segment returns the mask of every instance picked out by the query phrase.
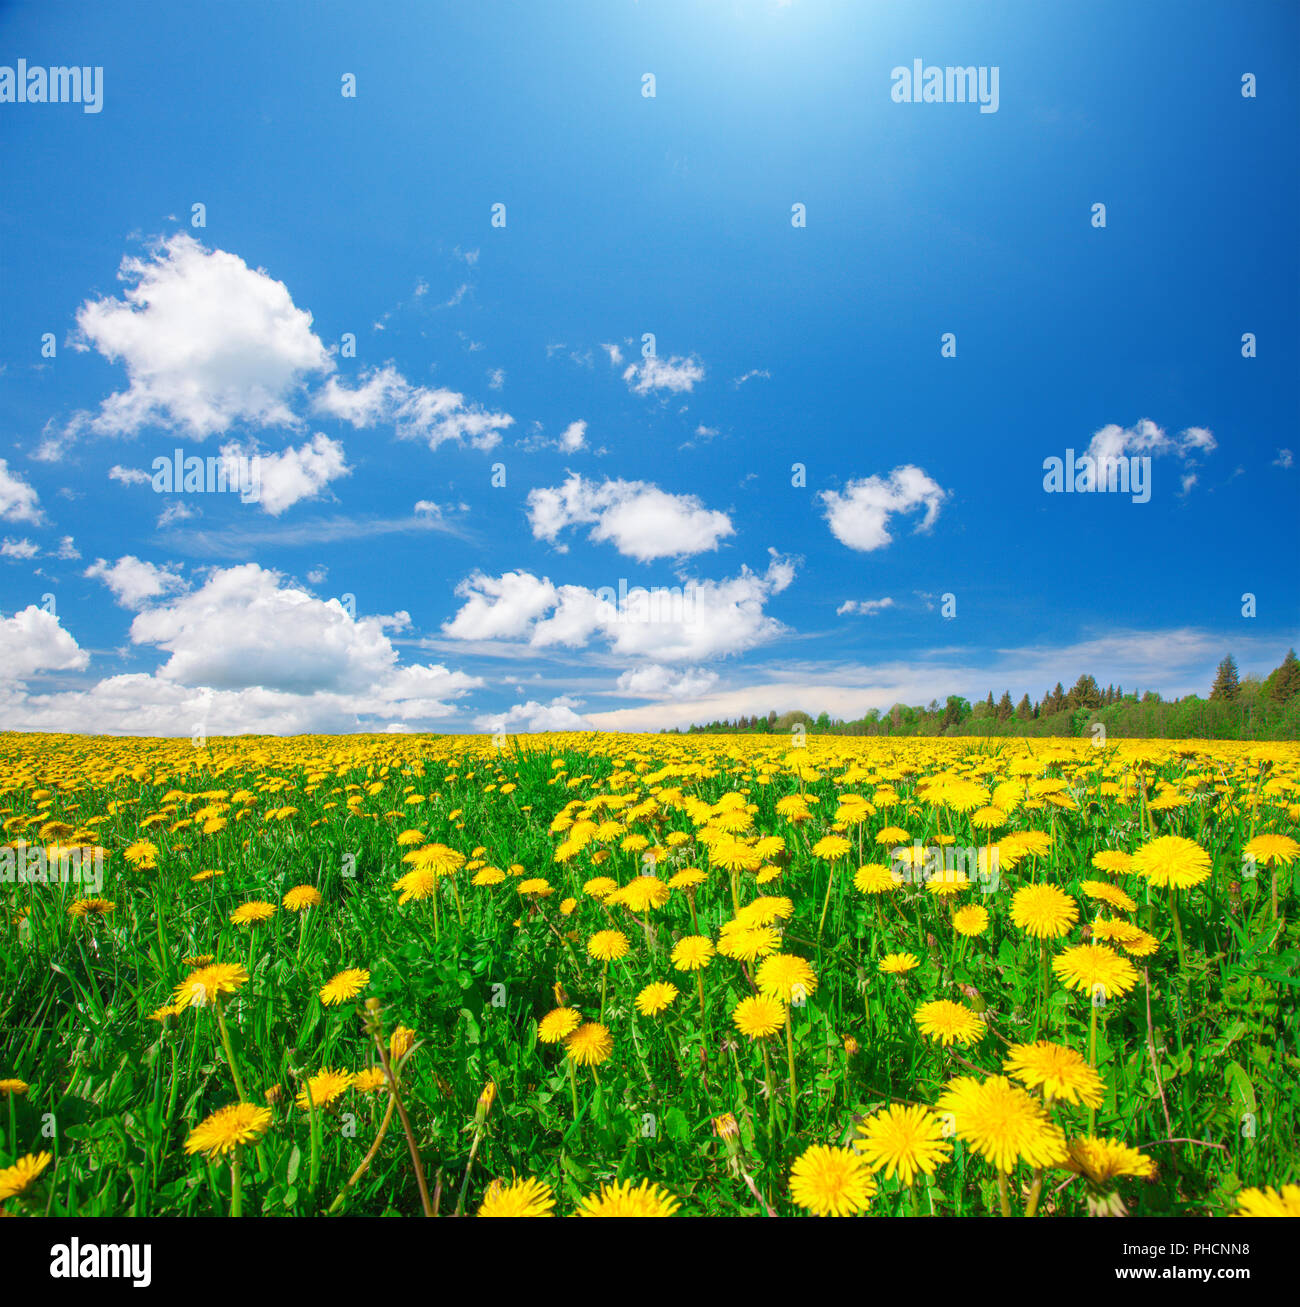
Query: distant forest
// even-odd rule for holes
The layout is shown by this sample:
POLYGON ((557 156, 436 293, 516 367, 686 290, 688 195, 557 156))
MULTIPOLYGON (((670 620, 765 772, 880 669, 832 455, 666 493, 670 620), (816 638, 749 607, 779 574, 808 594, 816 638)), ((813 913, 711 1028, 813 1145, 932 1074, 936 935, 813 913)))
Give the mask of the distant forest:
POLYGON ((897 704, 885 711, 873 709, 860 719, 847 721, 798 711, 692 725, 685 733, 789 734, 798 723, 810 734, 861 736, 1088 736, 1100 722, 1107 738, 1177 738, 1289 740, 1300 738, 1300 663, 1293 648, 1267 678, 1241 677, 1231 654, 1222 661, 1206 698, 1195 695, 1167 701, 1154 691, 1126 692, 1119 686, 1101 687, 1092 675, 1082 674, 1068 692, 1059 682, 1036 703, 1027 694, 1015 705, 1008 692, 973 703, 956 694, 924 706, 897 704))

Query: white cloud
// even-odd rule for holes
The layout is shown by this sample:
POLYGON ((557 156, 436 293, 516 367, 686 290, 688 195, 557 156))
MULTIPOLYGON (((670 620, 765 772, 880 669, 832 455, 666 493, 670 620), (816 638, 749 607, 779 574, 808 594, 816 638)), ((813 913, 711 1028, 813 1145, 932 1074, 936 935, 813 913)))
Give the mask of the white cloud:
POLYGON ((739 576, 722 580, 688 581, 676 587, 600 589, 569 585, 559 587, 525 572, 513 572, 496 579, 477 572, 459 585, 456 593, 467 601, 442 631, 457 640, 526 640, 530 648, 585 647, 594 639, 602 639, 616 656, 661 663, 698 663, 737 654, 778 637, 786 628, 763 610, 768 600, 792 583, 794 563, 770 550, 772 558, 766 573, 759 575, 745 568, 739 576))
POLYGON ((618 367, 623 361, 623 356, 622 351, 618 344, 614 343, 604 343, 599 347, 606 351, 611 367, 618 367))
POLYGON ((1214 452, 1218 444, 1209 429, 1191 426, 1175 437, 1171 437, 1151 420, 1143 418, 1130 429, 1114 424, 1108 424, 1094 433, 1086 453, 1095 460, 1124 457, 1134 454, 1156 456, 1174 454, 1184 459, 1198 454, 1214 452))
MULTIPOLYGON (((42 672, 82 670, 89 664, 89 656, 61 625, 57 616, 35 605, 30 605, 8 618, 0 618, 0 683, 17 682, 42 672)), ((5 728, 19 725, 16 721, 8 719, 5 728)), ((69 730, 85 730, 84 726, 69 725, 69 730)))
POLYGON ((487 376, 489 388, 495 391, 499 391, 503 388, 507 375, 505 369, 499 367, 488 370, 487 376))
POLYGON ((133 555, 125 555, 111 565, 101 558, 85 570, 83 576, 102 580, 121 606, 131 609, 141 608, 150 601, 186 587, 184 580, 174 568, 159 566, 140 559, 133 555))
POLYGON ((258 489, 255 499, 267 514, 278 516, 300 501, 317 497, 330 481, 349 474, 343 445, 318 432, 310 441, 295 449, 291 447, 279 453, 268 454, 246 449, 238 443, 227 444, 220 450, 228 475, 236 484, 245 484, 239 478, 241 460, 256 458, 258 489))
POLYGON ((713 688, 719 680, 718 672, 702 667, 674 669, 658 664, 647 664, 623 672, 616 682, 619 691, 630 696, 672 700, 698 697, 713 688))
MULTIPOLYGON (((436 664, 398 665, 396 651, 385 632, 408 625, 407 614, 354 618, 336 600, 322 601, 283 583, 279 575, 250 564, 212 573, 200 589, 139 613, 131 623, 131 641, 160 648, 170 656, 155 672, 113 676, 83 689, 40 695, 12 685, 0 692, 0 716, 15 729, 172 735, 189 734, 201 726, 207 734, 333 732, 445 718, 455 712, 452 702, 483 683, 480 679, 436 664)), ((53 617, 34 607, 0 625, 0 665, 11 682, 41 670, 85 668, 88 659, 53 617)))
POLYGON ((892 543, 889 527, 890 516, 899 513, 909 513, 924 507, 924 515, 916 530, 927 531, 937 518, 941 506, 949 493, 920 468, 913 465, 896 467, 886 479, 876 475, 849 482, 843 492, 825 491, 820 496, 827 509, 825 516, 835 537, 851 549, 869 553, 892 543))
POLYGON ((546 705, 534 700, 514 705, 504 713, 482 715, 475 719, 475 725, 481 730, 493 733, 508 732, 513 729, 518 733, 534 733, 552 731, 580 731, 592 729, 589 721, 574 710, 581 702, 569 696, 559 696, 546 705))
POLYGON ((33 542, 25 538, 17 540, 6 537, 0 544, 0 557, 24 561, 33 558, 40 552, 39 547, 33 542))
POLYGON ((1273 465, 1288 469, 1292 467, 1294 463, 1294 458, 1293 451, 1288 448, 1280 448, 1277 452, 1277 457, 1273 461, 1273 465))
POLYGON ((13 521, 24 521, 38 525, 44 518, 38 505, 39 499, 36 490, 16 473, 9 470, 6 460, 0 457, 0 517, 13 521))
POLYGON ((74 538, 69 535, 61 538, 58 548, 55 553, 55 557, 62 560, 72 561, 80 559, 81 555, 75 546, 74 538))
POLYGON ((838 607, 836 611, 837 616, 856 615, 877 616, 881 611, 893 607, 895 602, 892 597, 884 597, 876 600, 847 601, 838 607))
POLYGON ((588 423, 584 420, 576 420, 568 425, 559 438, 559 448, 564 452, 576 452, 585 446, 585 435, 588 423))
POLYGON ((150 474, 142 469, 129 468, 119 465, 115 465, 109 469, 108 475, 110 479, 117 481, 124 485, 148 485, 152 483, 152 478, 150 474))
POLYGON ((623 374, 623 379, 634 393, 645 395, 657 390, 665 390, 671 393, 692 392, 696 382, 701 381, 705 375, 703 365, 693 358, 672 357, 665 359, 652 355, 642 359, 641 364, 630 364, 623 374))
POLYGON ((727 514, 706 508, 695 495, 673 495, 648 482, 608 480, 598 484, 571 473, 561 487, 536 487, 528 496, 528 514, 534 537, 554 542, 562 531, 573 525, 592 525, 589 536, 592 541, 613 543, 620 553, 644 562, 663 557, 682 557, 716 549, 720 540, 735 533, 727 514))
POLYGON ((413 386, 391 365, 364 373, 359 385, 351 389, 332 376, 313 402, 313 410, 350 422, 355 428, 371 428, 382 422, 392 424, 398 438, 424 440, 431 450, 448 441, 467 442, 475 448, 488 451, 500 442, 502 432, 514 424, 512 415, 491 412, 465 400, 464 396, 448 389, 413 386))
POLYGON ((77 348, 95 348, 104 358, 124 364, 130 386, 105 400, 95 415, 83 414, 73 421, 98 433, 131 434, 149 423, 173 427, 197 439, 227 431, 235 421, 262 427, 299 425, 289 402, 308 376, 333 370, 333 361, 312 328, 311 314, 296 307, 285 285, 226 250, 209 250, 186 234, 177 234, 154 250, 151 259, 126 257, 118 275, 128 285, 121 299, 106 297, 84 303, 77 312, 77 348))
POLYGON ((747 382, 753 379, 770 379, 770 371, 766 369, 752 369, 733 379, 733 385, 738 388, 747 382))
POLYGON ((189 520, 202 514, 179 499, 175 499, 166 505, 158 517, 157 522, 158 529, 165 529, 177 522, 189 520))

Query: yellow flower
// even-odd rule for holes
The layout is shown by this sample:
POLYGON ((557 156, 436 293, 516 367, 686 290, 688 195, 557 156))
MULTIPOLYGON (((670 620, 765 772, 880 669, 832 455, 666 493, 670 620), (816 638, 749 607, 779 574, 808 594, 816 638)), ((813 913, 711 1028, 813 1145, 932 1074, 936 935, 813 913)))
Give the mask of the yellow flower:
POLYGON ((949 1000, 935 1000, 922 1005, 916 1011, 915 1018, 922 1033, 933 1039, 938 1039, 945 1047, 955 1043, 968 1045, 979 1041, 985 1035, 986 1025, 974 1011, 962 1004, 949 1000))
POLYGON ((888 953, 883 957, 878 965, 879 970, 887 974, 903 974, 920 966, 920 961, 915 955, 907 952, 900 953, 888 953))
POLYGON ((641 990, 635 1000, 636 1009, 646 1016, 655 1016, 666 1010, 679 994, 678 988, 668 982, 652 982, 641 990))
POLYGON ((613 1049, 612 1037, 607 1027, 602 1024, 593 1022, 581 1026, 566 1038, 565 1045, 569 1056, 575 1064, 596 1066, 607 1060, 611 1056, 613 1049))
POLYGON ((510 1185, 503 1185, 499 1180, 493 1180, 477 1213, 478 1217, 540 1218, 553 1216, 552 1210, 555 1205, 555 1199, 549 1186, 536 1178, 516 1179, 510 1185))
POLYGON ((954 929, 957 934, 968 937, 977 937, 988 929, 990 918, 987 909, 980 905, 966 905, 954 912, 952 920, 954 929))
POLYGON ((786 1019, 786 1005, 777 999, 760 994, 747 997, 741 1000, 732 1011, 732 1019, 738 1030, 752 1040, 769 1037, 783 1027, 786 1019))
POLYGON ((943 1136, 943 1124, 940 1118, 926 1108, 918 1106, 891 1105, 858 1127, 860 1139, 855 1148, 867 1161, 873 1172, 884 1170, 888 1179, 897 1175, 902 1184, 911 1185, 918 1174, 932 1175, 938 1164, 946 1160, 952 1149, 943 1136))
POLYGON ((1272 1217, 1300 1217, 1300 1185, 1286 1184, 1279 1191, 1271 1187, 1253 1188, 1242 1191, 1238 1196, 1238 1208, 1233 1216, 1272 1217))
POLYGON ((766 958, 760 965, 755 976, 755 985, 762 994, 787 1004, 802 1002, 816 991, 818 982, 811 965, 801 956, 787 954, 775 954, 766 958))
POLYGON ((343 1094, 352 1084, 354 1079, 353 1073, 339 1070, 331 1070, 327 1066, 309 1078, 307 1085, 299 1093, 296 1100, 299 1107, 307 1111, 311 1106, 318 1110, 330 1104, 343 1094), (310 1102, 307 1094, 310 1088, 310 1102))
POLYGON ((620 959, 628 953, 629 945, 627 938, 622 932, 615 930, 606 930, 595 933, 588 941, 587 948, 588 954, 597 960, 607 962, 620 959))
POLYGON ((230 1152, 239 1146, 258 1141, 272 1123, 272 1112, 267 1108, 241 1102, 221 1108, 212 1113, 191 1131, 184 1146, 187 1153, 205 1152, 211 1159, 230 1152))
POLYGON ((851 1149, 815 1145, 806 1150, 794 1163, 791 1173, 790 1192, 795 1203, 819 1216, 849 1216, 865 1210, 877 1187, 866 1162, 851 1149))
POLYGON ((45 1150, 37 1154, 26 1155, 10 1166, 0 1170, 0 1201, 20 1194, 36 1179, 52 1160, 52 1155, 45 1150))
POLYGON ((101 897, 91 897, 76 900, 68 909, 68 914, 75 918, 84 918, 90 916, 105 916, 111 914, 115 909, 114 903, 101 897))
POLYGON ((1195 842, 1180 836, 1160 836, 1146 844, 1133 855, 1132 870, 1146 877, 1150 884, 1162 888, 1183 889, 1192 887, 1209 878, 1211 868, 1209 855, 1195 842))
POLYGON ((1152 1159, 1120 1141, 1093 1137, 1070 1140, 1068 1147, 1068 1159, 1064 1164, 1066 1169, 1082 1174, 1095 1185, 1101 1185, 1112 1179, 1126 1176, 1148 1179, 1155 1175, 1155 1166, 1152 1159))
POLYGON ((174 1003, 181 1009, 191 1006, 203 1006, 216 1002, 222 994, 235 992, 250 978, 242 965, 225 963, 215 963, 195 970, 178 985, 174 992, 174 1003))
POLYGON ((21 1096, 28 1093, 30 1086, 23 1080, 16 1078, 0 1079, 0 1095, 10 1095, 21 1096))
POLYGON ((1138 977, 1133 965, 1125 958, 1105 946, 1088 944, 1075 946, 1067 949, 1053 960, 1052 967, 1055 974, 1070 988, 1107 999, 1127 993, 1136 985, 1138 977))
POLYGON ((1081 1103, 1092 1108, 1100 1107, 1104 1096, 1104 1084, 1096 1071, 1078 1052, 1045 1040, 1034 1043, 1023 1043, 1011 1045, 1003 1064, 1004 1070, 1013 1078, 1033 1088, 1041 1088, 1046 1099, 1059 1099, 1072 1103, 1081 1103))
POLYGON ((352 1086, 355 1090, 362 1093, 378 1091, 387 1087, 388 1081, 382 1067, 377 1066, 362 1070, 354 1074, 352 1086))
POLYGON ((1300 843, 1287 836, 1271 833, 1267 833, 1256 836, 1243 847, 1243 854, 1260 863, 1276 865, 1290 865, 1300 858, 1300 843))
POLYGON ((1014 924, 1034 937, 1042 939, 1059 938, 1067 933, 1078 919, 1078 907, 1073 899, 1055 886, 1036 884, 1021 888, 1012 896, 1011 917, 1014 924))
POLYGON ((284 896, 282 900, 283 905, 288 911, 301 912, 318 905, 322 902, 322 896, 319 891, 310 885, 303 884, 291 888, 284 896))
POLYGON ((582 1199, 577 1215, 584 1217, 667 1217, 673 1215, 681 1205, 665 1188, 644 1179, 639 1186, 633 1187, 631 1180, 602 1185, 598 1193, 582 1199))
POLYGON ((360 968, 351 968, 339 972, 319 990, 320 1000, 327 1005, 337 1005, 354 997, 370 982, 370 971, 360 968))
POLYGON ((538 1039, 544 1043, 557 1043, 564 1039, 579 1027, 582 1019, 581 1014, 577 1009, 570 1007, 560 1007, 546 1014, 538 1024, 538 1039))
POLYGON ((416 1032, 400 1024, 392 1033, 389 1046, 391 1059, 395 1062, 400 1061, 413 1048, 416 1032))
POLYGON ((941 1094, 937 1104, 940 1111, 952 1113, 955 1135, 1004 1173, 1009 1173, 1020 1159, 1036 1167, 1062 1165, 1066 1155, 1064 1136, 1048 1115, 1039 1101, 1004 1077, 994 1076, 981 1083, 970 1077, 960 1077, 941 1094))
POLYGON ((230 917, 231 923, 237 925, 250 925, 259 924, 269 919, 277 910, 275 905, 268 902, 255 900, 242 905, 233 912, 230 917))
POLYGON ((700 970, 708 966, 714 954, 714 946, 708 938, 703 936, 685 936, 675 946, 671 955, 671 961, 674 968, 680 971, 700 970))

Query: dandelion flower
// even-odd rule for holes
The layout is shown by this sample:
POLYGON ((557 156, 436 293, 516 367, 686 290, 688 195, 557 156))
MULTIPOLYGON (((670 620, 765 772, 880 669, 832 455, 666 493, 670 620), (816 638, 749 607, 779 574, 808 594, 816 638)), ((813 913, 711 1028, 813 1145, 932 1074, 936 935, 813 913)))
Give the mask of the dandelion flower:
POLYGON ((53 1155, 46 1151, 38 1153, 26 1155, 10 1166, 0 1170, 0 1201, 4 1200, 22 1193, 41 1173, 49 1165, 53 1155))
POLYGON ((1044 939, 1058 938, 1066 934, 1078 919, 1078 907, 1073 898, 1054 886, 1043 884, 1024 886, 1013 895, 1011 906, 1011 917, 1014 924, 1035 938, 1044 939))
POLYGON ((1146 844, 1133 855, 1132 870, 1146 877, 1149 883, 1160 888, 1185 889, 1197 885, 1209 877, 1211 868, 1209 854, 1193 841, 1179 836, 1160 836, 1146 844))
POLYGON ((599 1193, 584 1198, 579 1205, 578 1215, 584 1217, 669 1217, 680 1208, 680 1203, 665 1188, 645 1180, 634 1188, 630 1180, 601 1185, 599 1193))
POLYGON ((897 1176, 904 1185, 911 1185, 919 1172, 929 1176, 952 1153, 952 1146, 944 1140, 942 1119, 925 1107, 892 1105, 873 1116, 859 1128, 860 1139, 856 1147, 874 1172, 884 1170, 887 1178, 897 1176))
POLYGON ((233 912, 230 917, 231 923, 239 926, 260 924, 274 915, 277 910, 275 905, 268 902, 255 900, 242 905, 233 912))
POLYGON ((1077 1051, 1047 1041, 1011 1045, 1003 1064, 1004 1070, 1013 1078, 1032 1088, 1041 1088, 1046 1099, 1058 1099, 1097 1108, 1103 1102, 1104 1084, 1096 1071, 1077 1051))
POLYGON ((353 998, 370 982, 370 971, 360 968, 351 968, 339 972, 319 990, 320 1000, 327 1005, 337 1005, 353 998))
POLYGON ((786 1015, 785 1004, 776 999, 761 994, 747 997, 741 1000, 732 1011, 732 1020, 738 1030, 752 1040, 766 1038, 774 1034, 784 1026, 786 1015))
POLYGON ((706 936, 685 936, 677 942, 671 955, 671 961, 674 968, 680 971, 691 971, 704 969, 708 966, 715 952, 713 944, 706 936))
POLYGON ((570 1007, 560 1007, 546 1014, 540 1021, 538 1027, 538 1039, 544 1043, 558 1043, 578 1028, 582 1020, 581 1014, 577 1009, 570 1007))
POLYGON ((818 982, 812 967, 804 958, 789 954, 775 954, 768 957, 760 964, 755 977, 755 983, 760 993, 788 1004, 804 1000, 815 992, 818 982))
POLYGON ((1136 908, 1136 902, 1120 888, 1108 882, 1092 880, 1084 880, 1079 887, 1087 897, 1105 903, 1116 911, 1133 912, 1136 908))
POLYGON ((1003 1077, 995 1076, 981 1082, 963 1076, 939 1097, 939 1110, 952 1113, 955 1135, 1005 1174, 1009 1173, 1020 1159, 1036 1167, 1062 1165, 1066 1154, 1064 1137, 1038 1100, 1003 1077))
POLYGON ((641 990, 635 998, 636 1009, 644 1015, 651 1017, 656 1016, 667 1009, 678 995, 679 990, 669 982, 652 982, 641 990))
POLYGON ((241 1102, 218 1109, 207 1117, 191 1131, 184 1145, 186 1152, 192 1154, 202 1152, 212 1158, 229 1153, 239 1146, 257 1141, 269 1127, 272 1121, 272 1114, 269 1108, 241 1102))
POLYGON ((881 894, 893 891, 899 883, 890 867, 875 864, 868 864, 859 868, 854 877, 854 886, 861 892, 867 894, 881 894))
POLYGON ((1300 1185, 1287 1184, 1279 1191, 1271 1187, 1253 1188, 1242 1191, 1238 1196, 1238 1208, 1233 1216, 1272 1217, 1300 1217, 1300 1185))
POLYGON ((592 935, 587 944, 587 952, 595 959, 606 963, 620 959, 628 954, 629 946, 627 938, 622 932, 615 930, 604 930, 592 935))
POLYGON ((915 1019, 923 1034, 948 1046, 954 1043, 968 1045, 979 1041, 985 1033, 986 1025, 973 1010, 960 1003, 949 1000, 935 1000, 922 1005, 916 1010, 915 1019))
POLYGON ((294 912, 302 912, 312 907, 320 905, 322 901, 322 896, 316 888, 310 885, 303 884, 293 887, 287 891, 282 900, 283 906, 288 910, 294 912))
POLYGON ((920 961, 914 954, 907 952, 900 953, 888 953, 881 960, 877 966, 880 971, 887 974, 904 974, 920 966, 920 961))
POLYGON ((216 1002, 221 995, 235 992, 250 979, 243 965, 224 963, 215 963, 196 969, 174 989, 174 1002, 178 1007, 203 1006, 216 1002))
POLYGON ((493 1180, 477 1213, 478 1217, 540 1218, 552 1216, 556 1200, 549 1186, 540 1180, 527 1178, 514 1180, 509 1186, 493 1180))
POLYGON ((952 920, 954 930, 957 934, 968 937, 975 937, 984 933, 988 928, 990 920, 988 910, 981 905, 966 905, 954 912, 952 920))
POLYGON ((794 1163, 791 1172, 790 1193, 795 1203, 819 1216, 849 1216, 865 1210, 877 1187, 866 1162, 851 1149, 814 1145, 806 1150, 794 1163))
POLYGON ((1120 1141, 1093 1137, 1083 1137, 1069 1141, 1066 1169, 1082 1174, 1096 1186, 1119 1177, 1153 1178, 1156 1167, 1152 1159, 1120 1141))
POLYGON ((1052 965, 1053 971, 1068 987, 1078 991, 1101 995, 1106 999, 1127 993, 1136 985, 1138 977, 1135 969, 1128 959, 1102 945, 1087 944, 1068 948, 1054 959, 1052 965))
POLYGON ((353 1073, 325 1067, 309 1078, 307 1085, 299 1093, 296 1100, 299 1107, 306 1110, 313 1106, 317 1109, 327 1106, 336 1100, 352 1085, 354 1078, 353 1073), (310 1090, 310 1104, 308 1097, 308 1086, 310 1090))
POLYGON ((565 1044, 569 1056, 577 1065, 599 1066, 611 1056, 613 1049, 612 1037, 607 1027, 603 1024, 592 1022, 581 1026, 566 1039, 565 1044))

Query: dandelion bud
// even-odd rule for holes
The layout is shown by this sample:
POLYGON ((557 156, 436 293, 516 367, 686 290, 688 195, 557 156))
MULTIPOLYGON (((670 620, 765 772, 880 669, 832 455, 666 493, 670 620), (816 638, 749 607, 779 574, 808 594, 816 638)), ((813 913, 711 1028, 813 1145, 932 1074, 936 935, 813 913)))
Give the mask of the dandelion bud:
POLYGON ((494 1081, 489 1080, 478 1098, 476 1107, 475 1120, 477 1126, 482 1127, 485 1123, 494 1101, 496 1094, 496 1086, 494 1081))
POLYGON ((860 1047, 857 1040, 852 1035, 844 1038, 843 1044, 845 1053, 850 1059, 855 1056, 860 1052, 860 1047))
POLYGON ((390 1039, 390 1053, 393 1059, 400 1061, 412 1048, 415 1038, 414 1031, 400 1024, 393 1032, 390 1039))
POLYGON ((376 1014, 380 1011, 381 1007, 380 1001, 377 997, 371 996, 366 1001, 365 1006, 367 1011, 372 1014, 376 1014))
POLYGON ((282 1086, 277 1083, 266 1090, 264 1096, 266 1103, 272 1106, 278 1103, 281 1099, 283 1095, 282 1086))

